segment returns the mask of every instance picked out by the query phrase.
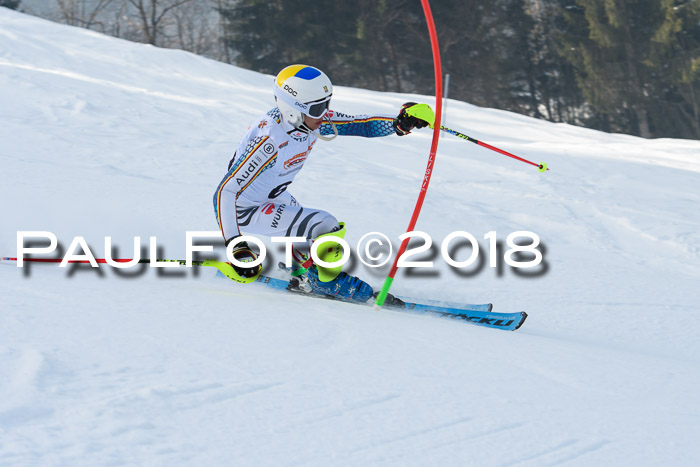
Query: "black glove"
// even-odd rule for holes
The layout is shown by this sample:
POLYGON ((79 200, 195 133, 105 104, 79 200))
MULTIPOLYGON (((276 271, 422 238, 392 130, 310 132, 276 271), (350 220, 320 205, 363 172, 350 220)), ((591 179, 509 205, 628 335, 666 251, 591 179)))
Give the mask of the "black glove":
POLYGON ((410 133, 411 130, 415 128, 423 128, 428 126, 428 122, 425 121, 410 115, 406 112, 407 109, 417 104, 413 102, 409 102, 402 105, 399 115, 393 120, 393 127, 397 135, 402 136, 410 133))
MULTIPOLYGON (((232 256, 237 260, 243 263, 257 261, 257 255, 253 252, 245 241, 240 241, 235 244, 232 251, 232 256)), ((234 271, 243 278, 250 278, 255 276, 260 273, 262 269, 262 265, 259 265, 251 267, 242 267, 232 264, 234 271)), ((233 237, 226 241, 227 247, 231 242, 235 242, 237 237, 233 237)))

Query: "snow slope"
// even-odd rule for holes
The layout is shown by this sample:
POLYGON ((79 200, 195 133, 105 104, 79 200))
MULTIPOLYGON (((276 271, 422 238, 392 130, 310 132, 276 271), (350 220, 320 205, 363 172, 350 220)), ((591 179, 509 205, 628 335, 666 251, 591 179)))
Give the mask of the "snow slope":
MULTIPOLYGON (((22 271, 9 262, 0 266, 0 466, 185 465, 481 465, 697 465, 700 461, 700 351, 698 315, 700 266, 700 141, 646 140, 546 122, 451 100, 446 126, 552 168, 546 173, 448 135, 441 138, 436 167, 418 227, 438 243, 450 232, 464 229, 480 239, 484 267, 459 276, 438 257, 429 276, 398 274, 392 293, 473 302, 493 301, 496 311, 527 311, 531 316, 520 331, 509 333, 441 319, 282 295, 216 278, 211 270, 115 270, 34 265, 22 271), (485 234, 495 230, 500 241, 519 229, 535 232, 543 239, 545 265, 528 278, 508 267, 489 268, 485 234)), ((164 257, 184 257, 185 231, 217 229, 210 198, 240 137, 255 118, 272 106, 271 78, 182 52, 139 45, 0 9, 0 256, 15 256, 17 230, 53 231, 65 249, 74 236, 84 236, 96 256, 104 257, 104 237, 110 236, 121 257, 131 257, 134 236, 156 236, 164 257)), ((367 232, 380 231, 396 240, 407 225, 421 183, 432 136, 425 129, 403 138, 341 138, 331 143, 320 142, 291 190, 305 205, 325 208, 348 223, 351 245, 367 232), (332 183, 323 175, 338 172, 332 183)), ((408 99, 434 103, 430 96, 400 95, 337 87, 334 108, 349 113, 393 113, 408 99)), ((380 286, 384 271, 356 268, 355 272, 380 286)))

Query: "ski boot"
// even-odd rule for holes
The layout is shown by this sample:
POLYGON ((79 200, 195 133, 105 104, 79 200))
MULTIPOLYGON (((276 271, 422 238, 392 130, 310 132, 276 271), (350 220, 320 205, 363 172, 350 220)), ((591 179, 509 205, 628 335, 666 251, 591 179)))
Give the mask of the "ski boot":
POLYGON ((361 302, 365 302, 373 296, 373 291, 371 286, 357 277, 348 274, 344 272, 340 272, 334 280, 324 282, 320 280, 317 267, 314 265, 307 270, 306 276, 309 284, 315 294, 327 296, 343 300, 347 300, 361 302))
MULTIPOLYGON (((370 285, 363 281, 342 271, 342 265, 328 268, 317 265, 306 255, 293 248, 292 252, 293 266, 291 274, 294 278, 289 282, 295 288, 309 287, 314 294, 344 300, 366 302, 372 297, 373 291, 370 285)), ((317 251, 319 260, 330 263, 338 263, 344 254, 341 244, 333 239, 338 238, 342 239, 346 232, 345 224, 340 222, 337 227, 327 234, 318 235, 316 242, 322 241, 325 246, 317 251)))

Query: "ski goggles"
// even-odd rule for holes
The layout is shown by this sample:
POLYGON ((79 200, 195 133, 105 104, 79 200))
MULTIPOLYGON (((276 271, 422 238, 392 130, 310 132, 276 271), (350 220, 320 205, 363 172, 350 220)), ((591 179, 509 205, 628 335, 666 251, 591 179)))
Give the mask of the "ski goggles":
POLYGON ((324 117, 329 109, 332 94, 317 100, 306 103, 299 102, 291 96, 284 92, 275 89, 275 97, 281 100, 294 109, 312 118, 316 119, 324 117))
POLYGON ((314 118, 321 118, 326 114, 329 109, 331 96, 329 96, 320 102, 311 102, 306 104, 308 107, 305 112, 309 117, 314 118))

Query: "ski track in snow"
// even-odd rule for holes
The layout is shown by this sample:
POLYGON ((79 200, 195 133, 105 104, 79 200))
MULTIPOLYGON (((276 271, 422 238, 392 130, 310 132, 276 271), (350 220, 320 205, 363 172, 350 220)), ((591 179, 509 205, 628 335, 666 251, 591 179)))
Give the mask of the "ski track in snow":
MULTIPOLYGON (((700 461, 697 389, 700 385, 698 290, 700 247, 700 142, 668 139, 647 140, 546 122, 451 100, 445 125, 531 160, 548 162, 548 174, 445 134, 441 138, 433 177, 417 228, 431 234, 436 248, 448 233, 465 229, 479 240, 483 263, 459 275, 434 256, 436 272, 398 275, 391 291, 400 295, 495 304, 495 311, 528 311, 529 319, 517 333, 500 332, 439 318, 306 299, 218 280, 209 268, 160 272, 144 267, 134 271, 30 265, 20 272, 11 262, 0 264, 0 465, 259 465, 414 465, 418 466, 697 465, 700 461), (496 231, 499 242, 518 229, 538 233, 545 253, 542 274, 488 267, 486 232, 496 231)), ((64 250, 74 236, 84 236, 95 256, 104 257, 104 236, 111 236, 119 257, 131 257, 134 237, 156 236, 164 257, 183 257, 186 230, 216 230, 211 197, 242 134, 255 118, 273 106, 270 77, 181 52, 136 44, 49 22, 0 8, 0 227, 0 256, 15 256, 17 230, 47 230, 56 234, 64 250)), ((290 191, 306 206, 328 209, 350 226, 347 237, 352 246, 366 232, 379 231, 392 237, 395 247, 408 222, 424 172, 432 134, 418 131, 404 138, 340 138, 332 143, 319 142, 290 191)), ((433 102, 433 98, 336 87, 333 107, 344 112, 393 114, 404 101, 433 102)), ((378 287, 387 271, 357 268, 355 272, 378 287)))

